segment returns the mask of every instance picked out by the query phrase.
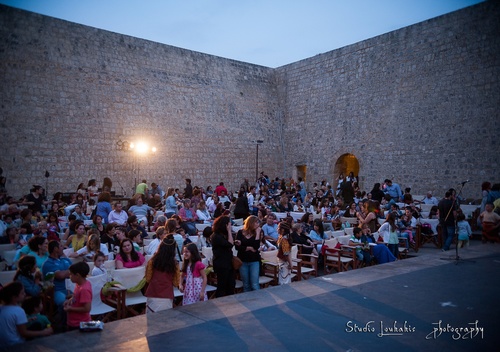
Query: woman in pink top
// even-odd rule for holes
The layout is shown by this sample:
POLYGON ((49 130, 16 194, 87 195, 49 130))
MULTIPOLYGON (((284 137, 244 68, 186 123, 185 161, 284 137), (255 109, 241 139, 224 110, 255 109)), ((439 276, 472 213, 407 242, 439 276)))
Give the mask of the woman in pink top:
POLYGON ((145 259, 143 255, 139 252, 135 251, 133 244, 131 240, 126 238, 121 241, 119 254, 117 254, 115 264, 116 262, 116 269, 133 268, 141 266, 145 264, 145 259))

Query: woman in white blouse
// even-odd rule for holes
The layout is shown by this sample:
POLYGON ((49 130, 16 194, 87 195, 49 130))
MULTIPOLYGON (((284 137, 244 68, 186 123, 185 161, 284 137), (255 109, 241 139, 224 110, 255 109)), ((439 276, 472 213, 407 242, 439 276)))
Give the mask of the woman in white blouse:
POLYGON ((206 202, 202 200, 201 200, 198 205, 198 209, 197 209, 196 213, 198 217, 198 220, 202 220, 205 223, 210 223, 212 219, 211 218, 210 214, 206 206, 206 202))

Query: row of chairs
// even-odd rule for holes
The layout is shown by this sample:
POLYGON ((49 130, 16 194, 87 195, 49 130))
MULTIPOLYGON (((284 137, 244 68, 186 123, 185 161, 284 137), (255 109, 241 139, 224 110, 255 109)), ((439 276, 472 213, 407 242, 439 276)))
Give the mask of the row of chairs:
MULTIPOLYGON (((145 306, 147 299, 140 290, 135 292, 128 292, 127 290, 135 286, 142 280, 145 275, 146 266, 128 269, 119 269, 115 270, 115 260, 109 260, 104 263, 108 273, 96 276, 89 276, 87 279, 91 282, 93 289, 93 299, 92 303, 91 316, 103 315, 103 321, 108 321, 113 318, 120 319, 141 314, 145 312, 145 306), (101 299, 101 291, 105 284, 111 279, 121 284, 121 287, 111 289, 115 294, 104 300, 101 299)), ((176 288, 174 288, 175 306, 181 304, 183 293, 176 288)), ((66 287, 69 292, 74 291, 74 284, 68 279, 66 279, 66 287)), ((210 298, 212 293, 217 289, 213 286, 207 285, 206 291, 210 298)), ((146 256, 146 263, 150 260, 152 256, 146 256)), ((88 263, 92 269, 94 263, 88 263)))

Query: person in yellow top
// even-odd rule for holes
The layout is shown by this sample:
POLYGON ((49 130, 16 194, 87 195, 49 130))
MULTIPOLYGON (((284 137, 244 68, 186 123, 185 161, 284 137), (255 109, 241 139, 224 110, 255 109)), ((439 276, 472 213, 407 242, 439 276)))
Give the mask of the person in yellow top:
POLYGON ((71 246, 75 252, 79 250, 84 247, 85 247, 87 241, 87 237, 85 231, 85 227, 83 223, 82 223, 75 225, 75 234, 68 237, 67 244, 71 244, 71 246))

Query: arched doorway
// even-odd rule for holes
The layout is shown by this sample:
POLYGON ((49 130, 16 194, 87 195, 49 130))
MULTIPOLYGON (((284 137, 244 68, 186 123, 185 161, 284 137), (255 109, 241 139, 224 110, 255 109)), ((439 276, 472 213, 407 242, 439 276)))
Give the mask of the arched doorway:
POLYGON ((353 172, 355 176, 359 178, 359 171, 360 169, 358 160, 354 154, 347 153, 340 156, 335 163, 333 179, 333 187, 337 188, 338 182, 338 178, 341 173, 346 176, 351 172, 353 172))

